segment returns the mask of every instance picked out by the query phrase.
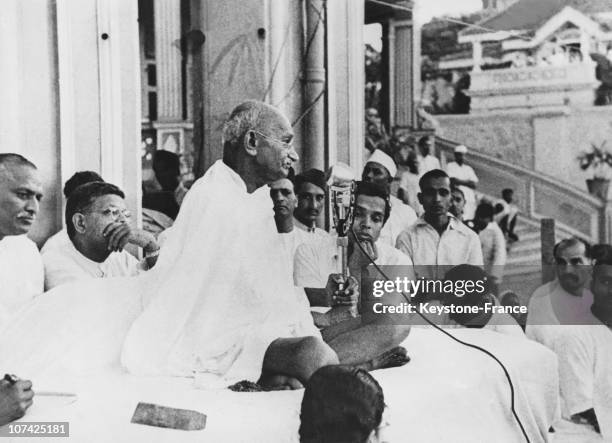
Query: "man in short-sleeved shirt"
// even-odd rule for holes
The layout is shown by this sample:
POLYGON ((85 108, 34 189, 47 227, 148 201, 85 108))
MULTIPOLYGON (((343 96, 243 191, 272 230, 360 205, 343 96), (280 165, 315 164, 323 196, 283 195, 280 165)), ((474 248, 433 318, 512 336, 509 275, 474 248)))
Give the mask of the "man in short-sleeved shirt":
POLYGON ((424 215, 398 237, 396 247, 411 258, 415 268, 416 276, 433 279, 440 279, 450 267, 462 264, 469 264, 479 266, 483 266, 483 259, 480 241, 477 235, 470 229, 448 212, 451 204, 451 193, 450 180, 447 174, 441 170, 431 170, 421 178, 419 199, 424 209, 424 215))
POLYGON ((465 164, 464 156, 467 152, 467 148, 461 144, 454 149, 455 161, 448 163, 446 167, 446 171, 451 180, 451 184, 458 187, 463 191, 466 201, 464 211, 464 220, 470 220, 474 218, 476 207, 476 198, 475 189, 479 180, 471 166, 465 164))

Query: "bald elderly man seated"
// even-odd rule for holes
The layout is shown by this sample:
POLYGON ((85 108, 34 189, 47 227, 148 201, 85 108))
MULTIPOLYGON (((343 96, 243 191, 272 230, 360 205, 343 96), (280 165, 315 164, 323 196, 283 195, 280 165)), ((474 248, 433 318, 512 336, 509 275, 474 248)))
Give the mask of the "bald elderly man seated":
MULTIPOLYGON (((0 155, 0 327, 11 316, 35 297, 42 293, 44 274, 41 257, 35 244, 25 236, 30 230, 37 216, 42 195, 42 185, 36 166, 21 155, 9 153, 0 155)), ((30 380, 21 380, 14 376, 7 376, 0 381, 0 427, 25 415, 27 409, 32 405, 34 394, 30 380)))

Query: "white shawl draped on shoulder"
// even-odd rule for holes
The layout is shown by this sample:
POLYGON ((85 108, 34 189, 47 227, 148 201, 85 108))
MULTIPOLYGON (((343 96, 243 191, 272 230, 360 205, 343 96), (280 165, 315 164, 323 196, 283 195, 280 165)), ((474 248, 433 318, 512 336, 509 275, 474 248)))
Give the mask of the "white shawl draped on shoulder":
POLYGON ((243 179, 219 160, 194 185, 187 195, 155 268, 143 275, 132 278, 95 280, 58 287, 39 297, 21 312, 3 329, 0 344, 0 366, 29 377, 56 369, 79 373, 119 363, 119 358, 128 371, 141 375, 192 375, 194 371, 209 373, 223 382, 258 378, 266 347, 277 338, 318 334, 304 302, 294 290, 290 272, 286 267, 276 232, 267 187, 248 195, 243 179))

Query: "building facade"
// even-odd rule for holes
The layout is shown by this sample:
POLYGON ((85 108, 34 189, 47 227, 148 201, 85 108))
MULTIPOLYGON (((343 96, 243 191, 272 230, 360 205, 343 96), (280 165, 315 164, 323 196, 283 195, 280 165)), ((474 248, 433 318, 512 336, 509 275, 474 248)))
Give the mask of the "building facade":
POLYGON ((143 174, 146 180, 148 155, 154 149, 168 149, 182 155, 185 173, 198 177, 221 155, 221 125, 233 107, 245 99, 260 99, 279 107, 294 125, 296 148, 301 159, 298 169, 313 167, 325 168, 341 160, 358 170, 362 167, 364 106, 364 63, 363 24, 377 20, 385 26, 385 47, 387 52, 386 117, 393 126, 408 127, 415 122, 413 97, 418 75, 418 32, 411 19, 411 2, 396 2, 402 9, 359 0, 133 0, 5 0, 1 19, 0 42, 4 61, 0 68, 1 96, 5 104, 0 117, 0 152, 20 152, 38 165, 44 180, 45 194, 39 219, 31 235, 39 244, 63 225, 62 184, 77 170, 92 170, 124 189, 129 209, 139 215, 143 174))

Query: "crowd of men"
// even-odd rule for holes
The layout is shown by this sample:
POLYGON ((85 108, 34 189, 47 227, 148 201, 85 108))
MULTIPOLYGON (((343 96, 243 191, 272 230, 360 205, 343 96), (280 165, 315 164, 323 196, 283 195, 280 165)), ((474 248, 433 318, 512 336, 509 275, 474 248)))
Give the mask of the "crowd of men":
MULTIPOLYGON (((402 343, 418 320, 401 314, 365 315, 372 299, 368 282, 381 276, 374 264, 389 270, 383 278, 407 277, 413 280, 489 281, 484 292, 467 297, 429 292, 414 294, 414 300, 440 304, 499 305, 516 303, 516 298, 503 299, 500 293, 508 241, 517 240, 513 230, 517 213, 511 190, 504 190, 500 202, 478 201, 475 190, 479 179, 465 161, 466 147, 455 148, 455 160, 441 169, 430 137, 419 140, 418 149, 404 153, 406 168, 399 170, 394 157, 379 149, 372 151, 354 188, 351 225, 345 243, 340 242, 333 226, 323 229, 328 186, 325 173, 314 168, 295 175, 292 167, 297 159, 288 122, 278 110, 259 102, 245 102, 236 108, 225 126, 224 158, 212 166, 198 192, 226 192, 210 183, 240 183, 232 193, 252 194, 267 185, 269 221, 275 228, 280 254, 273 259, 286 264, 285 271, 294 284, 295 295, 311 313, 314 324, 322 335, 303 338, 278 336, 263 348, 260 384, 273 388, 300 388, 319 368, 340 363, 365 371, 406 364, 409 359, 402 343), (346 246, 346 264, 343 259, 341 244, 346 246)), ((91 171, 77 172, 65 185, 65 229, 48 239, 41 252, 26 236, 37 217, 41 196, 55 192, 43 189, 36 165, 18 154, 0 154, 0 312, 4 324, 46 290, 77 281, 153 272, 159 255, 164 252, 164 235, 133 227, 122 190, 91 171), (139 248, 144 258, 139 260, 125 250, 129 247, 139 248)), ((534 339, 556 352, 559 359, 563 413, 568 419, 581 420, 600 432, 598 391, 612 391, 610 359, 601 359, 600 347, 612 342, 612 292, 612 247, 601 245, 594 249, 576 237, 561 241, 554 250, 557 278, 536 290, 529 304, 526 334, 513 316, 487 313, 451 315, 434 320, 445 327, 483 327, 499 333, 534 339)), ((156 167, 162 190, 145 198, 147 208, 179 221, 186 190, 176 181, 178 164, 171 157, 170 168, 156 167)), ((0 425, 21 417, 34 400, 30 381, 0 380, 0 425)), ((407 295, 391 291, 381 302, 386 306, 400 306, 407 295)), ((202 254, 224 254, 202 244, 202 254)), ((256 252, 264 262, 266 251, 256 251, 249 260, 257 261, 256 252)), ((235 221, 226 219, 228 233, 235 221)), ((250 214, 235 214, 238 219, 250 214)))

